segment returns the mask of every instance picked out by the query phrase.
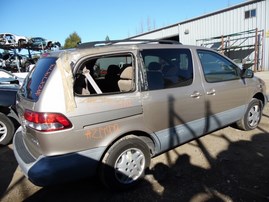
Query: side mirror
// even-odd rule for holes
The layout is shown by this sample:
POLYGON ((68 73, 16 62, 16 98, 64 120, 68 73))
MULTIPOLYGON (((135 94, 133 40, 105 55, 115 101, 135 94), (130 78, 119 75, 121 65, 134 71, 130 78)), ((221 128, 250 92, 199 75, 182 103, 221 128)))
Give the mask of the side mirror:
POLYGON ((242 78, 253 78, 254 74, 252 70, 250 69, 243 69, 242 72, 242 78))

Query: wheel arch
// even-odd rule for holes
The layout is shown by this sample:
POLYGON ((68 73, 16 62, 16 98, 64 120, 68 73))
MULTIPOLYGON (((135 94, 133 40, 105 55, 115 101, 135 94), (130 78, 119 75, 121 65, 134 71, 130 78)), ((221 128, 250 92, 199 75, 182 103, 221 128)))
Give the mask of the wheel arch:
POLYGON ((105 150, 101 158, 102 159, 110 148, 117 142, 123 138, 125 138, 129 136, 132 137, 137 137, 141 139, 148 147, 149 148, 151 157, 155 156, 158 151, 159 145, 159 144, 158 140, 151 135, 146 132, 137 130, 132 131, 126 132, 122 134, 116 138, 112 141, 110 143, 105 150))
POLYGON ((1 113, 5 115, 11 120, 15 127, 16 129, 19 125, 19 120, 18 116, 16 112, 12 107, 8 107, 0 106, 0 113, 1 113))
POLYGON ((14 135, 14 133, 19 125, 17 121, 12 116, 14 111, 6 107, 1 107, 0 110, 0 125, 1 129, 0 140, 0 145, 6 145, 10 143, 11 142, 14 135))
POLYGON ((261 101, 262 107, 263 108, 264 107, 266 103, 266 99, 262 93, 260 92, 258 93, 257 93, 252 97, 255 98, 261 101))

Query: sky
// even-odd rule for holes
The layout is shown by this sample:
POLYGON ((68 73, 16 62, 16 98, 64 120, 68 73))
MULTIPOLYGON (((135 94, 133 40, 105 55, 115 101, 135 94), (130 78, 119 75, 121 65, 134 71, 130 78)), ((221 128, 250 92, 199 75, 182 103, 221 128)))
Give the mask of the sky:
POLYGON ((0 0, 0 33, 6 33, 6 32, 28 37, 42 37, 51 40, 60 41, 63 46, 66 38, 75 31, 80 36, 83 42, 106 40, 107 35, 112 40, 122 39, 136 35, 154 28, 156 29, 209 13, 242 3, 246 0, 161 0, 68 0, 0 0))

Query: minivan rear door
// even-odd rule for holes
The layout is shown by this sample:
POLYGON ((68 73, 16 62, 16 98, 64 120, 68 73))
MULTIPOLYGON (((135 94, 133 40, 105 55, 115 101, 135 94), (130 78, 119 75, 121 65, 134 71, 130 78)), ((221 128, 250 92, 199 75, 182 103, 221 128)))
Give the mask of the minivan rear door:
POLYGON ((198 65, 192 58, 192 54, 190 49, 174 49, 150 49, 141 51, 141 57, 143 61, 146 85, 144 92, 142 93, 144 118, 145 125, 156 134, 161 143, 161 151, 163 151, 197 137, 203 133, 205 125, 204 114, 205 116, 205 100, 204 91, 201 82, 199 72, 194 67, 198 65))

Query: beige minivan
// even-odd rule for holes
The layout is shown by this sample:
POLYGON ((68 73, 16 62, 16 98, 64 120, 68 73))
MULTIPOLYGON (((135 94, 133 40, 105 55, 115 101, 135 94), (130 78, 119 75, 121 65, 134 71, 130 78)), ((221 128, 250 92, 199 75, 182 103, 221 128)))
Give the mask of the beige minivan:
POLYGON ((44 186, 90 176, 98 175, 103 183, 108 187, 115 189, 126 189, 136 184, 143 176, 150 163, 150 158, 200 136, 228 125, 235 123, 243 130, 250 130, 256 128, 260 121, 263 107, 268 102, 265 93, 265 84, 262 80, 255 77, 250 69, 242 69, 224 56, 219 54, 213 50, 201 47, 181 45, 177 42, 152 40, 133 41, 117 41, 80 44, 76 49, 47 53, 38 61, 35 67, 29 74, 17 95, 17 109, 21 122, 21 126, 16 132, 14 139, 14 152, 19 165, 26 176, 36 185, 44 186))

